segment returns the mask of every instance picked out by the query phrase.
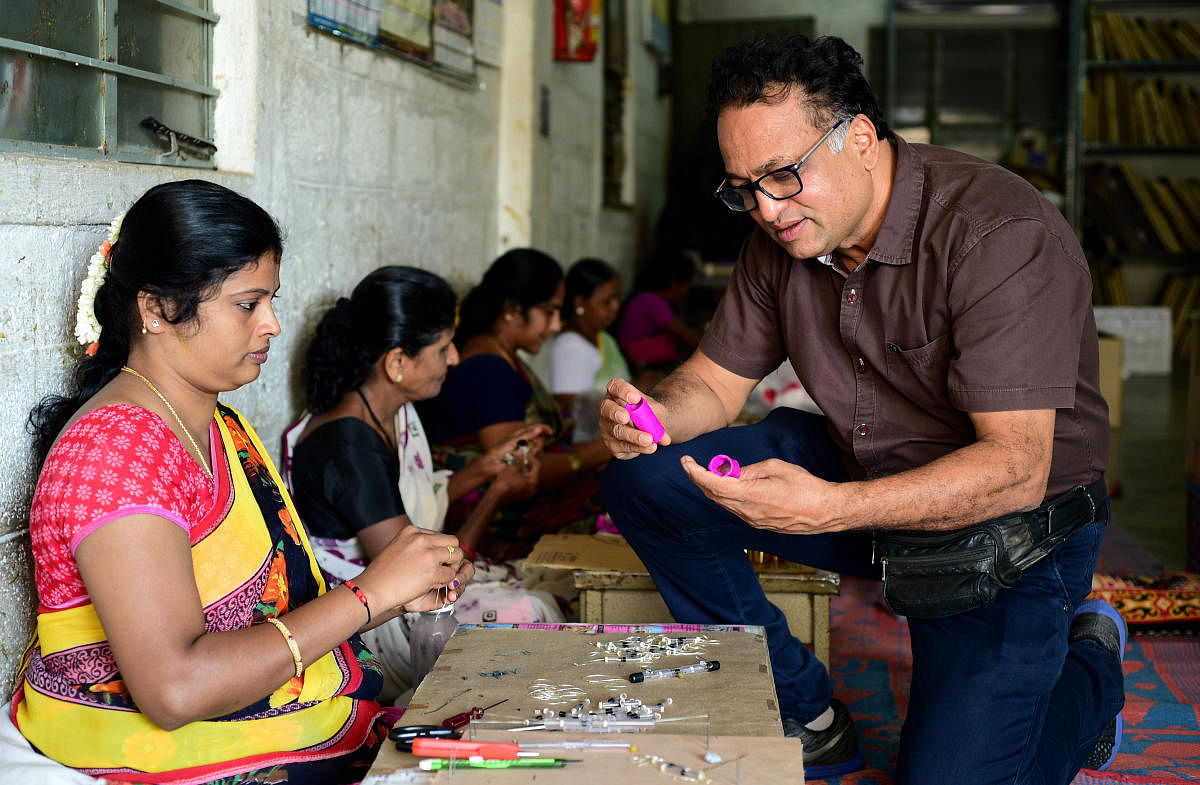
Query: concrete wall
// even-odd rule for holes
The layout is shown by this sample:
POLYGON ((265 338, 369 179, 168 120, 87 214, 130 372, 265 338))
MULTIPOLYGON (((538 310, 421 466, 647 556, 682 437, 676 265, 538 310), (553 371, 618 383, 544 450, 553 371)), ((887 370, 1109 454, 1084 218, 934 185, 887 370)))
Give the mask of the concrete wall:
MULTIPOLYGON (((635 47, 632 87, 638 127, 636 207, 624 211, 601 208, 599 120, 602 65, 552 62, 552 0, 505 0, 505 68, 479 67, 475 84, 463 87, 402 60, 341 42, 306 26, 304 0, 214 0, 222 19, 216 31, 214 80, 224 93, 217 106, 218 172, 0 153, 0 400, 8 414, 0 424, 0 496, 0 691, 7 695, 15 665, 32 629, 33 592, 27 518, 34 474, 23 420, 32 405, 47 393, 60 391, 80 349, 73 339, 74 305, 88 258, 97 247, 110 220, 150 186, 163 181, 201 175, 253 197, 277 218, 286 233, 278 312, 284 329, 258 382, 222 397, 245 413, 270 447, 300 406, 295 371, 308 330, 325 306, 382 263, 414 264, 437 271, 462 290, 504 248, 532 242, 568 263, 581 255, 599 255, 631 270, 638 238, 662 205, 665 105, 654 97, 653 64, 641 46, 635 47), (551 89, 551 134, 540 138, 526 124, 541 84, 551 89)), ((630 20, 640 19, 640 0, 631 0, 630 20)))
MULTIPOLYGON (((533 132, 533 212, 541 218, 534 225, 533 244, 556 256, 566 266, 584 254, 611 261, 625 274, 626 289, 632 277, 632 261, 651 231, 665 198, 666 145, 669 126, 669 101, 658 98, 656 65, 652 54, 641 44, 642 0, 630 1, 627 20, 628 48, 632 78, 627 80, 625 104, 631 126, 635 129, 628 152, 634 160, 635 208, 606 208, 602 206, 602 157, 594 153, 602 152, 604 67, 601 52, 592 62, 558 63, 543 57, 533 63, 535 103, 542 101, 543 87, 549 92, 549 135, 533 132)), ((538 40, 552 40, 551 15, 544 11, 537 16, 538 40)))

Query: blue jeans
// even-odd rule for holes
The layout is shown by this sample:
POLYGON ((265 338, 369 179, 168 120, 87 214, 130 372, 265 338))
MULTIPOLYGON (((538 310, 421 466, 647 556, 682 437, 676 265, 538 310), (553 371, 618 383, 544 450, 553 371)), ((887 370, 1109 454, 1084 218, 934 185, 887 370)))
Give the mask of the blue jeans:
MULTIPOLYGON (((1091 640, 1066 644, 1074 608, 1087 597, 1105 521, 1081 529, 991 605, 945 619, 909 621, 914 669, 908 713, 902 732, 896 778, 897 785, 962 782, 1062 785, 1069 782, 1095 745, 1104 727, 1124 704, 1123 678, 1118 659, 1091 640)), ((839 453, 827 435, 824 417, 778 408, 760 424, 722 430, 627 461, 611 461, 602 482, 608 512, 646 566, 675 618, 682 623, 760 624, 766 631, 781 714, 804 722, 816 718, 828 705, 833 694, 827 670, 791 633, 780 610, 768 601, 743 550, 760 550, 815 567, 879 580, 879 568, 872 564, 870 532, 792 535, 755 529, 707 499, 682 471, 678 457, 688 453, 704 466, 715 453, 727 453, 745 465, 773 457, 795 464, 828 481, 847 480, 839 453)))

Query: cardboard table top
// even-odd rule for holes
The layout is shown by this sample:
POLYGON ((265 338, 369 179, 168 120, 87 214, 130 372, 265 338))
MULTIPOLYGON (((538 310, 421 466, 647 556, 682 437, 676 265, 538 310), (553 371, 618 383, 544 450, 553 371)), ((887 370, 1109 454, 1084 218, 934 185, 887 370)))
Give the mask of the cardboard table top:
MULTIPOLYGON (((504 700, 470 730, 479 738, 509 741, 539 737, 562 740, 563 734, 510 730, 535 723, 534 711, 545 707, 567 711, 587 696, 593 704, 622 693, 651 705, 672 699, 654 729, 640 733, 591 733, 564 737, 632 741, 649 754, 688 758, 675 763, 708 767, 702 758, 706 731, 729 747, 718 751, 726 758, 753 751, 755 760, 773 761, 770 771, 777 775, 781 764, 801 770, 798 746, 784 739, 763 630, 754 626, 538 624, 529 625, 463 625, 454 634, 432 672, 421 683, 400 723, 440 725, 447 717, 504 700), (660 634, 674 636, 704 635, 709 641, 700 655, 666 657, 650 664, 595 661, 596 643, 660 634), (720 670, 633 684, 627 676, 642 669, 678 667, 702 659, 720 661, 720 670), (558 700, 532 697, 531 690, 538 681, 556 685, 564 696, 558 700), (701 757, 689 752, 699 738, 701 757)), ((513 770, 478 770, 457 773, 460 778, 468 774, 473 782, 526 782, 535 774, 539 782, 577 781, 583 769, 572 764, 563 769, 513 770)), ((633 765, 630 754, 586 750, 588 782, 595 774, 620 773, 626 783, 633 765), (591 765, 594 757, 608 762, 591 765)), ((370 773, 385 774, 415 766, 416 758, 386 743, 370 773)), ((747 766, 756 767, 745 759, 741 762, 743 782, 764 781, 750 778, 747 766)), ((732 783, 736 767, 722 766, 712 774, 729 769, 732 783)), ((792 781, 773 776, 772 781, 803 782, 802 773, 792 781)), ((665 774, 644 766, 639 768, 660 778, 665 774)), ((563 754, 567 758, 580 759, 578 754, 563 754)))

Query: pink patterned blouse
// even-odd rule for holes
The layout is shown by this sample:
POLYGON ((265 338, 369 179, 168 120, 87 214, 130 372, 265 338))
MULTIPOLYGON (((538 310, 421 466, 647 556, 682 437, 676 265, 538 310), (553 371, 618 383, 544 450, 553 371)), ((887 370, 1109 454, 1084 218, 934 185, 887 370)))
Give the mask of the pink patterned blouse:
MULTIPOLYGON (((229 484, 221 475, 215 484, 160 417, 144 408, 116 403, 93 410, 70 426, 51 449, 38 480, 29 517, 39 599, 44 608, 55 609, 77 606, 89 600, 75 560, 75 551, 84 538, 106 523, 131 514, 152 514, 172 521, 188 532, 192 545, 204 537, 222 518, 229 499, 229 484)), ((220 474, 228 472, 215 422, 210 425, 211 463, 220 474)))

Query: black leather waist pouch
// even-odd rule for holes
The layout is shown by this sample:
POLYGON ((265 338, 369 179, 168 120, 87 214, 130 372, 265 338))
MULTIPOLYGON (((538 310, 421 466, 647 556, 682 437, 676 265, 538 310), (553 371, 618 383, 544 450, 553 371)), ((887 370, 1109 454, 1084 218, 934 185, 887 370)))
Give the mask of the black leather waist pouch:
POLYGON ((1001 590, 1016 585, 1023 573, 1051 553, 1074 532, 1095 521, 1105 508, 1106 489, 1103 478, 1087 486, 1081 485, 1031 511, 988 520, 963 529, 940 532, 897 530, 879 530, 874 534, 875 557, 882 565, 884 600, 893 613, 919 619, 940 618, 972 610, 995 601, 1001 590))

